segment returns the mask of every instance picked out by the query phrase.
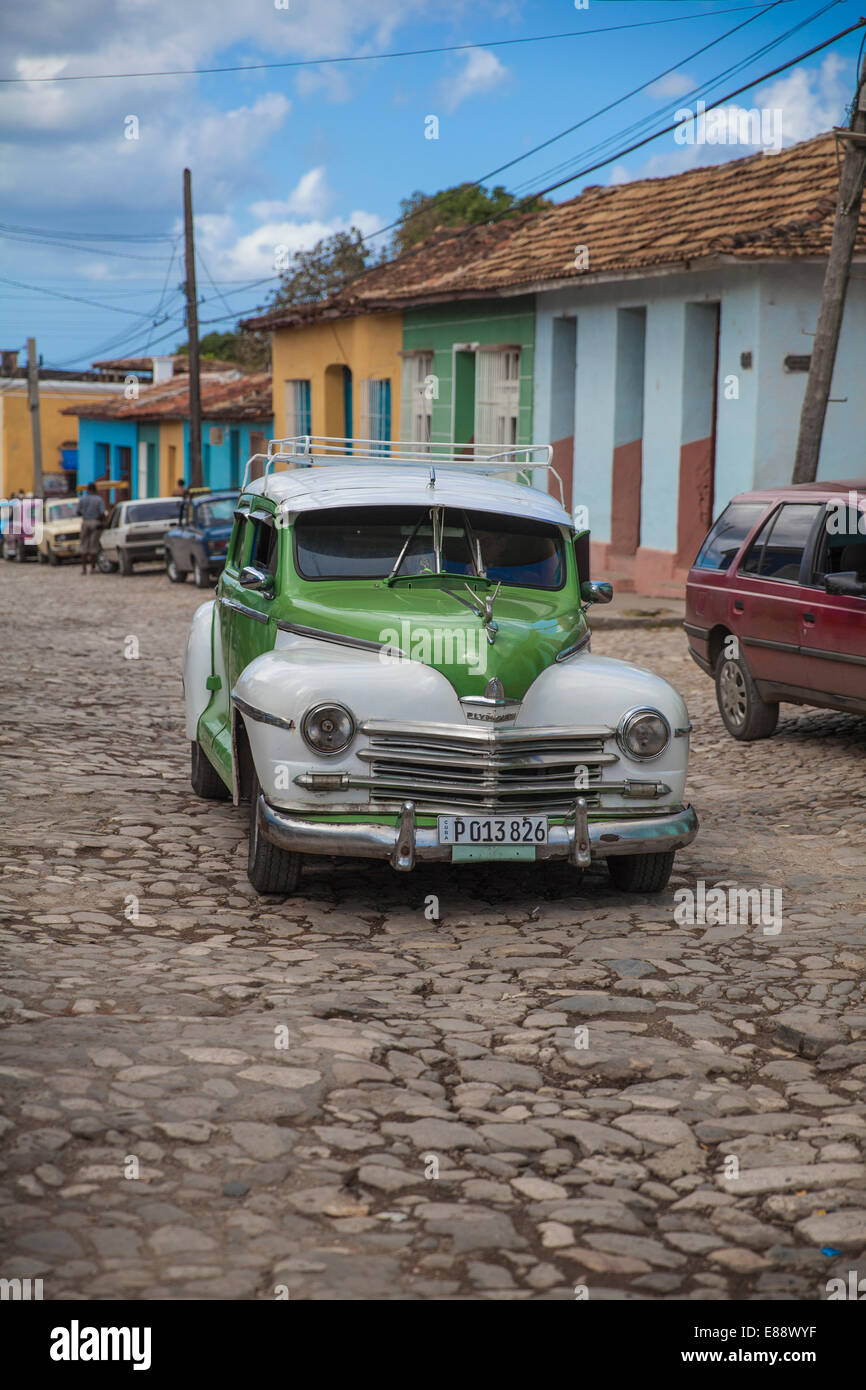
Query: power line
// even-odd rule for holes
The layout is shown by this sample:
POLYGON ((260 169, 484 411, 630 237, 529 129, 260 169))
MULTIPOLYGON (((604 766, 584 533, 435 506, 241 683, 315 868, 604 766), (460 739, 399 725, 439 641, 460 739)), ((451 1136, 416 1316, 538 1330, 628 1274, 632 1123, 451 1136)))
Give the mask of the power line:
MULTIPOLYGON (((434 46, 417 49, 322 58, 200 68, 113 73, 69 74, 50 77, 0 77, 1 84, 22 84, 207 75, 366 62, 441 54, 482 48, 486 49, 575 38, 707 18, 707 10, 696 13, 589 29, 515 38, 478 41, 445 46, 434 46)), ((713 13, 734 13, 761 7, 761 5, 742 5, 713 13)))
POLYGON ((763 45, 746 58, 738 61, 719 73, 668 103, 662 110, 643 117, 611 136, 605 138, 577 155, 570 156, 556 165, 518 185, 514 192, 529 190, 538 179, 553 178, 575 166, 578 161, 590 159, 604 151, 615 141, 622 141, 634 133, 645 131, 662 114, 673 114, 680 106, 682 102, 700 96, 708 96, 722 82, 744 70, 753 62, 766 55, 801 29, 807 26, 839 4, 843 0, 830 0, 827 4, 776 38, 763 45))
MULTIPOLYGON (((721 42, 742 28, 761 18, 780 3, 788 3, 790 0, 774 0, 760 8, 760 12, 739 23, 715 39, 686 56, 653 77, 579 121, 525 152, 487 172, 472 182, 470 186, 481 187, 483 183, 560 140, 623 103, 638 93, 721 42)), ((446 204, 458 195, 453 191, 441 195, 431 203, 363 237, 364 242, 396 228, 406 226, 416 218, 439 206, 446 204)))
POLYGON ((0 282, 19 288, 83 304, 105 310, 134 316, 138 318, 150 318, 149 314, 115 305, 105 304, 85 298, 46 288, 42 286, 32 285, 5 277, 0 276, 0 282))
POLYGON ((14 224, 0 223, 0 228, 12 232, 25 233, 49 237, 62 237, 68 240, 149 241, 171 241, 177 238, 171 233, 142 233, 134 234, 126 233, 59 231, 55 228, 46 229, 14 224))

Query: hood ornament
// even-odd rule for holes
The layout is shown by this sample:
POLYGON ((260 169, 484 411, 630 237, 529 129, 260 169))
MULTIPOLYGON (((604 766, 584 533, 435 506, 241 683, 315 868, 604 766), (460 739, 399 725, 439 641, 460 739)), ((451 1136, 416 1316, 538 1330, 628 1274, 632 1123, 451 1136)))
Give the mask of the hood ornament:
POLYGON ((494 645, 496 635, 499 630, 498 625, 493 618, 493 606, 501 588, 501 580, 496 586, 492 594, 486 594, 482 599, 468 584, 464 585, 472 600, 472 606, 482 620, 489 644, 494 645))
POLYGON ((498 677, 493 677, 486 683, 484 694, 486 699, 500 701, 505 699, 503 683, 498 677))

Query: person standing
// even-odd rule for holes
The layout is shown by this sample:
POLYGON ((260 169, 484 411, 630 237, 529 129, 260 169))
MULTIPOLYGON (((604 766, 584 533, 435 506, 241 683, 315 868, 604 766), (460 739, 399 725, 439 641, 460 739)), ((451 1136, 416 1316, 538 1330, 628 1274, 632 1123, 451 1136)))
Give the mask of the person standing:
POLYGON ((82 520, 80 539, 80 547, 82 562, 82 572, 86 575, 89 559, 93 573, 96 569, 96 556, 98 551, 101 522, 106 510, 103 499, 98 495, 95 484, 91 481, 80 498, 77 511, 82 520))

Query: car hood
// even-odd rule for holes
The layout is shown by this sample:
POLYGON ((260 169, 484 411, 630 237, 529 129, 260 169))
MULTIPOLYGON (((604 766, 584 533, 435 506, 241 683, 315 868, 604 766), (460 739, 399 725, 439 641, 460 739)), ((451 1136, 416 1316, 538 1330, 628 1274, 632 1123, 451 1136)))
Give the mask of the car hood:
MULTIPOLYGON (((463 579, 455 576, 447 580, 403 581, 390 587, 382 583, 361 586, 323 582, 320 594, 306 594, 294 600, 286 617, 290 623, 400 649, 405 655, 441 671, 460 695, 482 695, 489 680, 498 676, 507 698, 520 699, 542 671, 553 663, 557 654, 577 642, 587 629, 579 604, 570 604, 566 592, 503 588, 493 604, 493 618, 497 628, 492 644, 479 615, 459 599, 470 601, 463 579)), ((485 585, 478 585, 477 593, 486 593, 485 585)))
POLYGON ((42 526, 42 534, 50 536, 71 531, 80 530, 83 518, 76 516, 54 521, 45 521, 42 526))

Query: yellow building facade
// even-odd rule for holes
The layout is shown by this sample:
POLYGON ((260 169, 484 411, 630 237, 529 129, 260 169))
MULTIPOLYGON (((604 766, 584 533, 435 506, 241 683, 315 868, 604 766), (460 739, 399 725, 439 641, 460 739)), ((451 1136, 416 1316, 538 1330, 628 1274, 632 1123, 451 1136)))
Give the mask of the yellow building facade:
POLYGON ((402 317, 401 313, 375 314, 272 329, 272 348, 274 431, 277 438, 306 433, 334 437, 400 439, 402 317))
MULTIPOLYGON (((43 381, 39 383, 40 405, 40 427, 43 477, 62 474, 60 450, 64 446, 76 447, 78 439, 78 418, 61 413, 71 405, 95 404, 108 398, 113 399, 123 391, 123 383, 43 381)), ((34 487, 32 433, 26 380, 17 377, 0 380, 0 498, 7 498, 21 491, 32 492, 34 487)))

